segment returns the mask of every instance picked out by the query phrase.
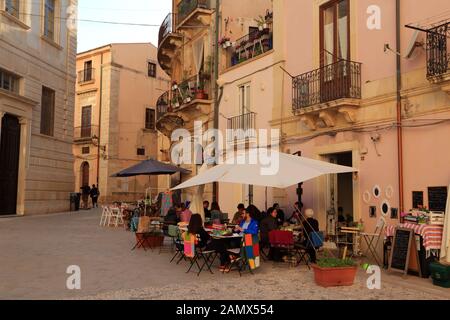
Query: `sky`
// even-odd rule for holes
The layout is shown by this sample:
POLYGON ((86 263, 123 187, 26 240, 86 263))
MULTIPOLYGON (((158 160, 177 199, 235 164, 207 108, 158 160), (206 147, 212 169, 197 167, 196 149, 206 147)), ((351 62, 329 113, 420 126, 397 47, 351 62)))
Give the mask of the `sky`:
POLYGON ((159 27, 169 12, 170 14, 172 0, 130 0, 126 1, 120 0, 78 0, 78 20, 93 20, 156 25, 152 27, 144 27, 138 26, 106 24, 82 21, 78 21, 78 52, 82 52, 88 50, 111 43, 130 42, 150 42, 157 46, 159 27))

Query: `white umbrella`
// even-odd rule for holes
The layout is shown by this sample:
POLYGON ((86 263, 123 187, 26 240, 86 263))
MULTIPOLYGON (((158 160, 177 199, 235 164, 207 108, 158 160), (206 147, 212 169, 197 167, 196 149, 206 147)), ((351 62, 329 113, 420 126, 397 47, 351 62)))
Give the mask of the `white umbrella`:
MULTIPOLYGON (((242 159, 248 158, 248 153, 239 156, 233 157, 231 161, 227 160, 226 163, 216 166, 198 175, 174 188, 173 190, 182 189, 214 182, 218 182, 233 183, 280 188, 286 188, 322 175, 327 174, 347 173, 358 171, 357 169, 350 167, 342 166, 322 161, 301 157, 291 155, 274 151, 272 151, 270 157, 259 157, 253 164, 248 161, 244 164, 239 164, 242 159)), ((267 153, 263 152, 261 154, 265 155, 267 153)))
MULTIPOLYGON (((191 204, 190 209, 194 214, 197 213, 201 215, 204 222, 205 217, 204 216, 203 201, 204 201, 203 197, 204 193, 205 185, 200 185, 196 190, 196 191, 193 196, 191 204)), ((207 165, 205 164, 198 170, 199 174, 201 174, 207 170, 207 165)))

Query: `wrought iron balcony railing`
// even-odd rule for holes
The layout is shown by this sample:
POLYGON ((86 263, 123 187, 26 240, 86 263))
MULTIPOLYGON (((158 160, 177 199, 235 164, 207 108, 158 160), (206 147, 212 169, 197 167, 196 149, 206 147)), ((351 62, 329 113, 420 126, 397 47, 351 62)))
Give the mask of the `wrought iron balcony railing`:
POLYGON ((177 24, 178 26, 192 13, 197 9, 211 9, 210 0, 182 0, 178 5, 178 9, 177 24))
POLYGON ((174 31, 174 23, 176 20, 176 14, 173 13, 169 13, 166 17, 161 25, 159 31, 158 42, 158 46, 159 48, 162 42, 167 36, 168 35, 174 31))
POLYGON ((445 74, 450 71, 450 42, 447 40, 450 35, 450 21, 430 29, 427 32, 427 77, 431 78, 445 74))
POLYGON ((87 68, 89 69, 84 69, 78 72, 78 83, 80 84, 88 82, 95 80, 95 69, 93 68, 87 68))
POLYGON ((186 80, 179 84, 174 84, 172 88, 171 97, 171 104, 174 109, 180 108, 184 105, 188 104, 195 100, 208 100, 211 95, 211 84, 207 74, 201 74, 198 76, 194 76, 186 80))
POLYGON ((170 91, 167 91, 161 95, 158 100, 156 105, 157 109, 157 113, 156 117, 158 122, 166 113, 173 111, 171 110, 170 97, 170 91))
POLYGON ((256 113, 250 112, 251 113, 244 114, 237 116, 228 119, 227 134, 227 141, 231 142, 235 140, 235 139, 239 141, 249 138, 256 138, 256 113))
POLYGON ((76 141, 85 140, 89 140, 99 136, 99 126, 94 125, 91 125, 87 126, 83 126, 74 128, 74 140, 76 141))
POLYGON ((361 99, 361 63, 345 60, 341 60, 329 65, 324 66, 320 68, 303 74, 293 78, 293 110, 297 111, 303 108, 344 98, 361 99))
POLYGON ((231 57, 231 66, 233 66, 241 63, 258 56, 273 49, 273 33, 272 24, 269 24, 268 27, 262 30, 255 30, 241 38, 237 40, 232 50, 231 57))

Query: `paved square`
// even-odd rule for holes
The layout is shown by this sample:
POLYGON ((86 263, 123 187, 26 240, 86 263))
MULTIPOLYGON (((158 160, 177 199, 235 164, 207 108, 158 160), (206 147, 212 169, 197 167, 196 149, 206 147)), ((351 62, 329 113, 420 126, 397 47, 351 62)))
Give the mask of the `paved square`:
POLYGON ((264 262, 262 268, 253 275, 245 274, 240 278, 236 272, 224 275, 214 269, 214 275, 204 272, 198 278, 195 273, 186 274, 187 267, 185 263, 178 265, 169 263, 172 254, 140 250, 130 251, 134 244, 134 235, 121 229, 99 227, 100 213, 99 209, 74 213, 16 218, 0 218, 0 299, 214 299, 262 299, 266 300, 293 299, 450 299, 450 290, 433 286, 430 279, 424 279, 409 277, 405 280, 401 276, 382 273, 382 290, 370 290, 366 288, 367 275, 360 269, 354 286, 339 288, 322 288, 315 285, 312 272, 305 267, 291 268, 283 264, 264 262), (69 275, 65 272, 70 265, 78 265, 81 269, 81 290, 68 290, 65 285, 69 275))

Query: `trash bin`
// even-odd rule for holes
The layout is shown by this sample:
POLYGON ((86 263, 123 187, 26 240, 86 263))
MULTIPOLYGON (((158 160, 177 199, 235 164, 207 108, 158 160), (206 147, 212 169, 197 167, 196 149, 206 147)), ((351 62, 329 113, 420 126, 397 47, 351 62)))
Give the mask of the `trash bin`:
POLYGON ((81 195, 80 193, 70 193, 70 210, 73 211, 79 211, 80 207, 80 203, 81 195))

